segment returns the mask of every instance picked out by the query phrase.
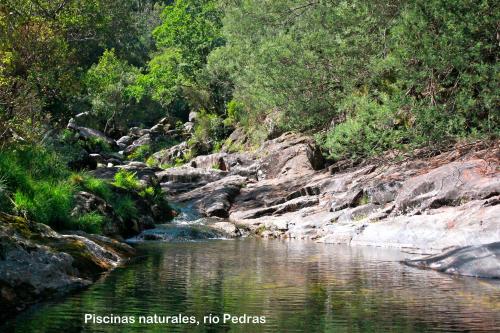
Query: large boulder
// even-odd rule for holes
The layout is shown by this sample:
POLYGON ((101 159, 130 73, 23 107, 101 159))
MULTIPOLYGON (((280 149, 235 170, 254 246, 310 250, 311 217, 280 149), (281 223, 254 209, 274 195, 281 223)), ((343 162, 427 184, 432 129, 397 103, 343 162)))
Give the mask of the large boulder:
POLYGON ((152 157, 158 165, 162 165, 173 164, 179 159, 183 159, 189 150, 189 148, 186 142, 183 142, 179 144, 159 151, 153 154, 152 157))
POLYGON ((129 155, 135 152, 135 151, 141 147, 151 145, 153 141, 151 136, 152 135, 148 133, 144 135, 135 140, 128 146, 124 149, 124 153, 125 155, 129 155))
POLYGON ((205 185, 212 182, 219 180, 228 175, 228 172, 214 169, 205 169, 195 168, 188 166, 184 166, 180 167, 170 168, 156 173, 162 188, 167 195, 173 195, 183 193, 205 185))
POLYGON ((29 305, 54 295, 60 295, 87 286, 103 272, 112 269, 124 258, 129 256, 135 251, 127 245, 100 236, 90 239, 82 235, 61 235, 45 225, 31 222, 22 218, 0 213, 0 321, 24 309, 29 305))
POLYGON ((272 178, 277 178, 289 176, 302 176, 323 168, 324 166, 324 159, 319 148, 312 138, 290 133, 285 133, 277 139, 266 141, 259 150, 258 154, 262 155, 261 163, 259 173, 259 179, 272 178))

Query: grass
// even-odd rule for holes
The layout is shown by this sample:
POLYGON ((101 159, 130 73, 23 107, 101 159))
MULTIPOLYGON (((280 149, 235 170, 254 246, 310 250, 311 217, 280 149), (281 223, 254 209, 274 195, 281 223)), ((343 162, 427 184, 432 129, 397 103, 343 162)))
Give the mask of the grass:
POLYGON ((75 222, 75 226, 77 229, 85 231, 91 233, 98 234, 102 233, 104 224, 106 220, 106 217, 96 212, 91 212, 83 215, 77 218, 75 222))
POLYGON ((81 230, 91 233, 102 233, 106 217, 98 212, 90 212, 73 217, 72 212, 76 203, 74 199, 75 195, 78 191, 87 191, 101 198, 113 208, 115 212, 121 219, 126 220, 137 218, 139 211, 133 196, 125 195, 113 190, 114 186, 133 192, 145 199, 159 205, 163 208, 169 208, 159 188, 142 186, 136 174, 125 170, 121 170, 115 174, 114 179, 110 181, 95 178, 87 173, 75 173, 69 170, 63 158, 47 148, 39 146, 19 146, 9 149, 0 150, 0 211, 23 216, 31 220, 49 225, 56 230, 81 230))
POLYGON ((133 199, 129 196, 125 195, 127 196, 121 196, 116 199, 113 205, 116 213, 120 218, 124 220, 128 220, 136 218, 138 215, 138 210, 133 199))

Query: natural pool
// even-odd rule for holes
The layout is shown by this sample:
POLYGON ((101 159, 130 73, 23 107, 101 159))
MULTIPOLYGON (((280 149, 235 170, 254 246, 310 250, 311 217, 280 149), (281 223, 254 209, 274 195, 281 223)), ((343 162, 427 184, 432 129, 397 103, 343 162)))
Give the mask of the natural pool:
POLYGON ((105 276, 88 290, 36 306, 0 328, 4 332, 279 332, 363 332, 498 331, 500 324, 500 283, 493 281, 453 277, 430 271, 423 271, 401 265, 398 261, 406 256, 400 252, 386 249, 338 246, 302 241, 261 240, 249 238, 241 240, 211 240, 176 242, 145 242, 137 245, 139 254, 135 259, 105 276), (127 316, 183 314, 201 319, 206 315, 221 316, 220 324, 159 324, 97 325, 84 323, 84 313, 127 316), (235 315, 265 316, 266 324, 222 324, 223 313, 235 315))

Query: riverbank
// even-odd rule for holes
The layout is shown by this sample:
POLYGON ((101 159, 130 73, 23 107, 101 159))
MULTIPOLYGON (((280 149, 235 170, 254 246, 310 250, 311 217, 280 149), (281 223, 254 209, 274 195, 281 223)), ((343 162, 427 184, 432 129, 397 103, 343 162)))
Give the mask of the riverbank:
POLYGON ((285 134, 276 139, 265 142, 259 150, 251 154, 222 153, 194 158, 190 165, 157 172, 162 187, 172 201, 191 202, 203 215, 228 218, 231 225, 222 221, 220 227, 237 236, 244 230, 264 238, 284 238, 307 239, 328 243, 390 247, 423 254, 435 254, 447 249, 493 243, 500 241, 500 183, 498 142, 479 142, 429 156, 423 150, 420 156, 403 158, 399 161, 388 159, 366 160, 353 167, 347 160, 331 165, 325 164, 311 139, 293 134, 285 134), (215 164, 222 165, 216 170, 212 168, 215 164))
POLYGON ((150 188, 161 195, 161 201, 189 207, 188 221, 198 218, 211 218, 202 230, 188 237, 214 237, 237 238, 251 236, 263 238, 304 239, 322 243, 393 248, 414 254, 431 255, 436 257, 406 262, 416 267, 435 269, 446 273, 491 278, 500 278, 499 246, 500 236, 500 177, 499 166, 500 146, 498 141, 485 141, 455 146, 441 152, 423 150, 398 157, 389 153, 381 158, 354 161, 346 160, 333 163, 326 161, 313 138, 287 132, 274 139, 266 140, 258 149, 233 151, 235 146, 244 147, 248 138, 238 129, 231 135, 219 153, 197 156, 178 166, 173 166, 185 152, 194 122, 172 130, 165 118, 150 129, 131 128, 129 134, 116 141, 95 130, 80 126, 73 120, 67 127, 76 134, 76 140, 109 142, 116 152, 87 151, 84 160, 92 176, 105 182, 111 182, 122 173, 135 176, 133 188, 112 187, 118 197, 130 197, 138 212, 131 218, 123 219, 99 194, 80 191, 75 197, 78 214, 98 212, 107 218, 106 234, 119 240, 77 232, 57 233, 47 226, 3 214, 2 229, 1 288, 2 304, 6 304, 5 315, 10 315, 38 301, 88 286, 102 273, 114 268, 133 254, 133 249, 119 241, 132 236, 134 241, 182 239, 183 232, 179 226, 172 226, 177 232, 166 238, 150 230, 159 222, 175 216, 171 209, 161 209, 156 195, 149 200, 140 191, 150 188), (171 139, 180 140, 179 144, 159 150, 150 156, 147 164, 138 160, 136 152, 171 139))

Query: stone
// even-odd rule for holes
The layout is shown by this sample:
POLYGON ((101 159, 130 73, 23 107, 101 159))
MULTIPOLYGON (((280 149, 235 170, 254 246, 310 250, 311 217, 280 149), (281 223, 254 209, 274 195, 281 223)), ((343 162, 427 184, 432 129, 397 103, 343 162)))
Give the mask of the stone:
POLYGON ((175 200, 182 202, 193 202, 203 216, 216 217, 226 218, 229 216, 229 212, 232 202, 239 192, 246 180, 244 177, 236 176, 229 176, 217 181, 211 182, 199 188, 182 194, 176 197, 175 200))
POLYGON ((188 117, 188 121, 192 123, 195 123, 197 118, 198 118, 199 114, 196 112, 193 111, 189 113, 188 117))
POLYGON ((114 268, 125 258, 133 254, 134 250, 128 246, 101 236, 92 240, 82 235, 63 235, 54 231, 48 226, 28 221, 22 218, 0 213, 0 321, 24 309, 30 305, 55 295, 61 295, 85 287, 98 278, 101 273, 114 268))
POLYGON ((241 237, 242 233, 238 227, 232 223, 224 221, 225 222, 217 222, 210 225, 213 228, 224 233, 227 237, 234 238, 241 237))
POLYGON ((475 159, 464 162, 455 162, 447 164, 415 177, 410 178, 403 183, 402 190, 398 194, 395 201, 396 206, 393 214, 410 213, 417 213, 430 208, 436 208, 447 205, 459 205, 470 200, 483 199, 500 193, 500 178, 494 166, 489 165, 486 161, 479 159, 475 159))
POLYGON ((161 150, 153 154, 152 157, 156 161, 158 165, 174 164, 178 159, 183 159, 185 155, 189 150, 189 148, 186 142, 183 142, 179 144, 166 149, 161 150))
POLYGON ((287 133, 276 139, 265 142, 260 149, 258 153, 265 155, 261 160, 260 170, 262 175, 259 179, 268 178, 278 178, 286 176, 300 175, 304 175, 323 168, 324 164, 324 159, 318 147, 313 140, 308 137, 287 133))
POLYGON ((474 277, 500 279, 500 242, 494 242, 494 243, 471 246, 459 247, 445 252, 441 254, 429 256, 421 259, 405 260, 404 263, 410 266, 427 269, 431 269, 448 274, 469 276, 474 277))
POLYGON ((130 136, 126 135, 127 136, 123 136, 119 139, 116 142, 119 148, 120 149, 124 149, 128 146, 131 145, 134 140, 134 138, 130 136))
POLYGON ((127 146, 124 150, 124 154, 126 155, 130 155, 135 152, 138 148, 148 145, 152 145, 152 140, 151 135, 148 133, 144 135, 133 141, 131 145, 127 146))

